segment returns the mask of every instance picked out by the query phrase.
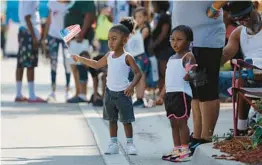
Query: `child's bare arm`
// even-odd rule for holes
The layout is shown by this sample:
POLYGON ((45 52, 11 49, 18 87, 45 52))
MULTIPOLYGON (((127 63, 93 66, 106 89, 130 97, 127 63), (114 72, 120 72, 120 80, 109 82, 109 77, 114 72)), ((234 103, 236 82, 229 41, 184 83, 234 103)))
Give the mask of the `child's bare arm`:
POLYGON ((194 56, 190 51, 183 60, 183 65, 187 73, 186 74, 184 78, 185 81, 189 81, 193 79, 194 78, 191 73, 195 71, 197 67, 196 60, 194 56))
POLYGON ((73 60, 77 62, 79 62, 87 66, 94 68, 94 69, 98 69, 103 67, 107 65, 107 60, 108 54, 107 54, 99 60, 98 61, 94 60, 79 56, 80 55, 72 55, 73 60))
POLYGON ((187 67, 191 65, 192 67, 190 70, 194 71, 196 69, 196 65, 194 64, 196 64, 196 60, 192 52, 188 52, 184 59, 183 60, 183 65, 186 70, 189 69, 187 67))
POLYGON ((159 97, 162 99, 164 99, 165 95, 166 92, 165 87, 163 87, 160 93, 159 97))
POLYGON ((135 61, 133 57, 129 55, 126 56, 126 61, 127 65, 129 65, 132 70, 134 74, 134 77, 132 82, 129 86, 125 91, 125 94, 129 96, 132 96, 134 91, 133 92, 134 88, 139 81, 142 75, 141 71, 135 61))
POLYGON ((150 33, 148 28, 147 27, 143 29, 142 32, 143 39, 146 39, 149 35, 150 33))

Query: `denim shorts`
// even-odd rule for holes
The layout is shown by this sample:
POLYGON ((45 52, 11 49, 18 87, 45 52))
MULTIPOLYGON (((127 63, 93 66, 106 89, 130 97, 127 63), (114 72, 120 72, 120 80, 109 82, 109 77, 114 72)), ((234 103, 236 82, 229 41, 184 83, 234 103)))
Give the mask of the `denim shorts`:
POLYGON ((82 65, 77 65, 77 67, 79 75, 79 82, 82 83, 86 83, 88 80, 88 67, 85 67, 87 66, 80 64, 82 65))
MULTIPOLYGON (((232 83, 233 71, 221 71, 219 74, 219 88, 220 94, 222 94, 224 96, 230 97, 232 96, 228 93, 228 89, 232 87, 232 83)), ((255 88, 262 87, 262 83, 260 82, 256 82, 252 80, 253 74, 246 70, 241 70, 241 76, 244 81, 243 87, 255 88)), ((236 78, 239 78, 239 75, 237 71, 236 76, 236 78)))
POLYGON ((135 57, 134 58, 137 64, 143 73, 146 73, 148 71, 149 61, 149 60, 146 54, 141 54, 143 55, 139 55, 135 57))
POLYGON ((124 92, 124 91, 117 92, 111 91, 107 88, 106 88, 104 100, 104 104, 103 117, 105 120, 114 121, 118 121, 118 115, 120 118, 120 122, 124 123, 130 123, 135 121, 134 111, 133 108, 132 101, 131 97, 125 95, 124 92))

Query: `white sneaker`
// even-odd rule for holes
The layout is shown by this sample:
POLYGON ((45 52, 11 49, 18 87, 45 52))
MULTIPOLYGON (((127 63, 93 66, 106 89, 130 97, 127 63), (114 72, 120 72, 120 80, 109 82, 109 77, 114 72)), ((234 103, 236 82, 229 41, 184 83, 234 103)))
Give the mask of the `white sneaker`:
POLYGON ((72 96, 70 91, 65 91, 65 100, 69 100, 72 96))
POLYGON ((127 154, 130 155, 137 155, 137 150, 134 144, 132 143, 127 143, 126 150, 127 154))
POLYGON ((117 143, 110 143, 108 146, 107 150, 106 150, 105 154, 118 154, 119 152, 119 147, 117 143))
POLYGON ((55 93, 52 93, 48 96, 47 101, 50 102, 56 102, 56 97, 55 93))

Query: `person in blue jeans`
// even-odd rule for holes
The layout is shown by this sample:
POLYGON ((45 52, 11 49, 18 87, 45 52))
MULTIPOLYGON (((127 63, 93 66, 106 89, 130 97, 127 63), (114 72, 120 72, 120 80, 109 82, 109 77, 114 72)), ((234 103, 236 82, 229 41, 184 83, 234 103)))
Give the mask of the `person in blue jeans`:
POLYGON ((127 140, 127 154, 133 155, 137 154, 136 148, 133 142, 133 132, 132 123, 135 119, 131 96, 133 95, 135 86, 139 81, 141 77, 141 72, 132 55, 128 54, 125 50, 124 47, 128 40, 129 35, 133 31, 134 23, 132 19, 123 19, 120 24, 114 26, 110 29, 108 37, 108 44, 111 51, 97 61, 89 59, 76 55, 72 55, 72 58, 76 61, 93 68, 98 69, 103 67, 107 65, 108 67, 106 89, 104 99, 104 104, 103 117, 105 120, 109 120, 109 127, 111 142, 106 150, 105 154, 119 154, 119 148, 117 142, 118 116, 120 116, 120 121, 123 123, 127 140), (129 82, 128 78, 130 69, 134 72, 134 78, 132 82, 129 82))

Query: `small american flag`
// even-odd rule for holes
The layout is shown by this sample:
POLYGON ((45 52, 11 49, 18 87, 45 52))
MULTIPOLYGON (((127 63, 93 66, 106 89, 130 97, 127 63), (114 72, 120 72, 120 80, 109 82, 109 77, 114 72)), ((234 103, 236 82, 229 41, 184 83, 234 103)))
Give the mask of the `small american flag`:
POLYGON ((64 29, 60 30, 60 34, 64 41, 65 42, 67 43, 69 41, 73 38, 81 31, 80 26, 81 25, 72 25, 64 29))

